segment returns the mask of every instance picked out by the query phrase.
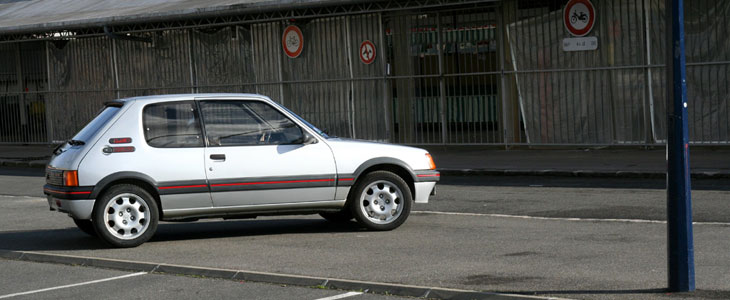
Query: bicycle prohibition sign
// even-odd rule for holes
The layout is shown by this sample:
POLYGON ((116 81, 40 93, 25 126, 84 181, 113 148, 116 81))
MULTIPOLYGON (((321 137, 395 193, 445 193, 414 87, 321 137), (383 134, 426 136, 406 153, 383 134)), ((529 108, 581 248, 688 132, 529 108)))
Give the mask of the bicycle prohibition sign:
POLYGON ((564 9, 564 24, 567 30, 574 36, 585 36, 591 31, 595 23, 596 16, 593 4, 588 0, 570 0, 566 5, 564 9))

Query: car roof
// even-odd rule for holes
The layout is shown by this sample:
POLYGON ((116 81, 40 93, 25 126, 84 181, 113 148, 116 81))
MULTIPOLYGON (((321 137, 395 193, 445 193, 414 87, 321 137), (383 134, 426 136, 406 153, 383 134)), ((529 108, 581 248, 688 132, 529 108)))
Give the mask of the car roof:
POLYGON ((272 101, 270 98, 259 94, 241 93, 202 93, 198 94, 172 94, 162 95, 142 96, 119 99, 114 101, 131 102, 154 103, 163 102, 178 101, 198 99, 232 100, 251 99, 268 101, 272 101))

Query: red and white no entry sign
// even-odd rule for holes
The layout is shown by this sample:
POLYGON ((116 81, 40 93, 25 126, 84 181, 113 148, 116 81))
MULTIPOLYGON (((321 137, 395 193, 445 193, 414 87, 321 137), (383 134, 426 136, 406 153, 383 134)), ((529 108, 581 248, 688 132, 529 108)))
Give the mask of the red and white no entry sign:
POLYGON ((282 36, 282 46, 285 54, 291 58, 295 58, 299 56, 303 49, 303 44, 304 42, 302 32, 298 26, 292 25, 286 27, 282 36))
POLYGON ((363 42, 362 42, 359 49, 359 56, 361 61, 365 64, 370 64, 374 61, 376 56, 376 52, 374 44, 371 41, 367 40, 363 42))
POLYGON ((594 25, 596 17, 595 9, 590 0, 569 0, 564 9, 564 24, 567 30, 574 36, 584 36, 590 32, 594 25))

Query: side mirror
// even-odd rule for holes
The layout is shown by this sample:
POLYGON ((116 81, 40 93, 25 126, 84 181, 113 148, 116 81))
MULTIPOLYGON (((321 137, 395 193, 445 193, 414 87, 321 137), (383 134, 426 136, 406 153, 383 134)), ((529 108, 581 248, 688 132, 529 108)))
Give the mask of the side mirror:
POLYGON ((314 144, 318 143, 318 140, 308 132, 304 131, 303 134, 304 135, 302 144, 306 144, 304 145, 310 144, 314 144))

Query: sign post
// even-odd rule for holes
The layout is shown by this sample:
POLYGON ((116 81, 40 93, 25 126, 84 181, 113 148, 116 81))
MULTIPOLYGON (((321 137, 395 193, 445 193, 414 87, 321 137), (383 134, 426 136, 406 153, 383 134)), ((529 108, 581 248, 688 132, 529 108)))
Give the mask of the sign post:
POLYGON ((667 45, 667 136, 667 229, 668 251, 668 286, 670 291, 678 292, 695 291, 695 285, 693 235, 691 201, 687 108, 686 64, 685 53, 684 17, 683 0, 665 0, 666 13, 667 45))

